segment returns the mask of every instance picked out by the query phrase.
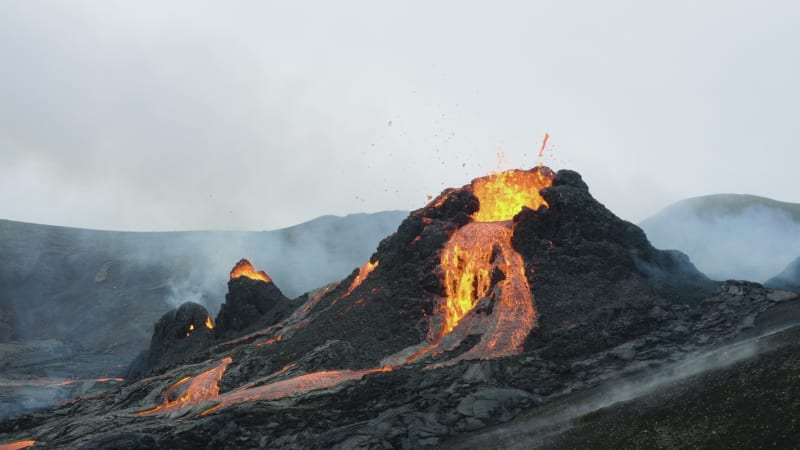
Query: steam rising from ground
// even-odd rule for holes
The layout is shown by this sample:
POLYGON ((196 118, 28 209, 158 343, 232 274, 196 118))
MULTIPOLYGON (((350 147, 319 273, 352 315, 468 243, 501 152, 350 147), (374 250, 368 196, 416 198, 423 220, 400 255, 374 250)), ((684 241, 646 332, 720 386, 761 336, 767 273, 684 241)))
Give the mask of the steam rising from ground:
POLYGON ((739 279, 763 282, 781 272, 789 263, 800 255, 800 205, 787 204, 750 196, 709 196, 685 201, 672 206, 657 215, 642 222, 641 226, 655 247, 666 249, 676 249, 687 253, 696 267, 714 280, 739 279))
POLYGON ((760 336, 689 356, 678 362, 653 370, 630 376, 622 381, 588 391, 583 391, 548 404, 535 411, 534 415, 516 421, 456 442, 451 448, 468 448, 485 443, 493 448, 521 449, 540 448, 544 441, 567 431, 572 427, 573 420, 603 408, 651 394, 692 377, 711 370, 721 369, 769 351, 774 347, 763 339, 790 327, 782 327, 771 331, 760 336), (471 438, 479 438, 478 442, 471 438))
POLYGON ((92 378, 120 376, 136 354, 147 346, 155 323, 161 315, 187 301, 203 304, 214 316, 224 300, 231 267, 242 257, 248 258, 268 273, 290 298, 344 277, 368 260, 382 238, 394 231, 406 214, 400 211, 339 217, 327 216, 290 228, 267 232, 213 232, 127 233, 84 230, 0 221, 0 366, 5 368, 1 382, 8 384, 0 398, 0 417, 25 412, 17 407, 35 408, 70 398, 74 392, 48 388, 17 388, 15 383, 36 378, 64 379, 73 376, 92 378), (27 405, 19 405, 20 394, 31 398, 27 405), (36 391, 36 396, 24 394, 32 389, 36 391))

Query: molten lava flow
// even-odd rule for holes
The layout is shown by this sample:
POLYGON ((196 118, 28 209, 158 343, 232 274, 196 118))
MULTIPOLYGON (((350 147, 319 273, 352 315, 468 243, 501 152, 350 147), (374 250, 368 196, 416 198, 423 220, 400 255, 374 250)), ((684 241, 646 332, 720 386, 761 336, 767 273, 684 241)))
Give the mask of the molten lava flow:
POLYGON ((379 264, 379 260, 374 262, 369 261, 363 265, 359 268, 359 272, 355 279, 346 292, 343 297, 349 296, 367 277, 379 264))
POLYGON ((270 277, 263 271, 256 272, 253 265, 246 259, 241 259, 230 272, 230 279, 233 279, 241 277, 245 277, 256 280, 259 280, 267 283, 272 281, 270 277))
POLYGON ((218 397, 219 393, 219 383, 228 365, 232 363, 232 358, 226 357, 215 367, 194 377, 186 377, 169 387, 163 394, 163 403, 156 407, 146 410, 135 412, 139 415, 145 415, 157 413, 168 413, 180 410, 218 397), (184 386, 189 382, 183 391, 177 397, 173 399, 173 393, 184 386))
POLYGON ((17 441, 4 444, 0 444, 0 450, 15 450, 27 448, 32 446, 36 444, 36 440, 24 440, 20 441, 17 441))
POLYGON ((484 298, 492 313, 476 317, 466 327, 482 335, 481 341, 458 359, 498 357, 519 351, 535 320, 535 313, 523 259, 511 246, 512 228, 511 219, 525 207, 536 209, 547 204, 538 191, 552 184, 552 173, 535 169, 530 171, 510 170, 474 180, 472 184, 473 193, 479 199, 480 209, 473 214, 474 221, 460 228, 450 237, 441 254, 440 265, 444 272, 445 299, 440 308, 442 322, 438 331, 432 329, 433 345, 417 350, 408 360, 413 360, 436 349, 440 351, 454 348, 467 334, 468 330, 463 330, 446 345, 442 341, 445 336, 453 332, 465 316, 484 298))
POLYGON ((550 186, 552 182, 552 175, 541 170, 524 171, 520 170, 510 170, 503 172, 497 173, 474 180, 472 184, 473 193, 480 201, 480 210, 473 214, 474 220, 480 222, 490 222, 510 220, 525 206, 535 210, 542 206, 547 206, 546 202, 539 193, 540 189, 550 186))
POLYGON ((219 404, 200 413, 200 416, 206 415, 219 409, 244 402, 253 401, 273 400, 310 391, 329 388, 347 381, 359 379, 366 374, 391 371, 388 366, 364 370, 323 371, 310 373, 260 386, 234 390, 219 397, 219 404))
POLYGON ((258 347, 268 345, 270 345, 283 340, 283 336, 284 335, 280 334, 275 337, 266 340, 253 344, 258 347))
POLYGON ((445 273, 445 279, 446 301, 443 306, 444 324, 440 332, 439 337, 452 331, 463 316, 475 307, 477 301, 487 295, 490 287, 493 264, 492 256, 496 248, 504 243, 502 239, 498 240, 494 237, 496 227, 489 227, 472 223, 464 227, 454 234, 444 248, 441 258, 441 266, 445 273))
MULTIPOLYGON (((463 227, 453 234, 442 252, 441 266, 445 273, 446 301, 443 306, 444 324, 438 335, 440 337, 452 331, 464 315, 474 308, 477 302, 489 293, 493 271, 500 270, 506 279, 519 270, 512 266, 519 256, 510 245, 511 233, 510 226, 505 224, 498 226, 487 222, 509 221, 525 206, 534 209, 548 205, 538 191, 552 184, 552 176, 541 170, 524 171, 510 170, 474 180, 472 184, 473 192, 479 201, 480 209, 473 214, 474 222, 463 227)), ((524 277, 524 265, 521 272, 524 277)))

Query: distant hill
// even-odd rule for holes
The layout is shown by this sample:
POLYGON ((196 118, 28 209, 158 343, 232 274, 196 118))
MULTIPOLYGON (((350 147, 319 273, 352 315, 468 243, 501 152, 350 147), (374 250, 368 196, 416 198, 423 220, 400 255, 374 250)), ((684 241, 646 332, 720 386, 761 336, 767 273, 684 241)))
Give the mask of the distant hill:
POLYGON ((681 200, 640 223, 653 244, 659 248, 677 249, 687 253, 698 268, 714 279, 745 279, 762 282, 778 273, 800 254, 800 204, 782 202, 758 196, 733 194, 719 194, 681 200))
POLYGON ((787 290, 789 291, 800 292, 800 257, 798 257, 785 268, 781 273, 770 279, 765 284, 765 286, 774 289, 787 290))
POLYGON ((87 230, 0 220, 0 341, 17 340, 55 339, 83 349, 132 356, 147 344, 155 322, 164 312, 188 300, 204 303, 214 315, 223 300, 230 269, 242 256, 250 259, 259 270, 265 270, 288 296, 293 297, 346 276, 369 258, 381 239, 394 232, 407 213, 392 211, 370 214, 355 214, 344 217, 324 216, 299 225, 279 230, 259 232, 213 231, 183 232, 118 232, 87 230))

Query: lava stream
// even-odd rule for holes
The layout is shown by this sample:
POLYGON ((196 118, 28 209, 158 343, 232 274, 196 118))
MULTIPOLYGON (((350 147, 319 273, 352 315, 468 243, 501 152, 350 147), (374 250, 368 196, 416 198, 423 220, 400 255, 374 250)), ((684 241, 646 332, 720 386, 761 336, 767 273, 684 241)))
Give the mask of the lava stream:
POLYGON ((379 260, 374 262, 369 261, 363 265, 359 268, 359 272, 354 280, 351 285, 343 296, 343 298, 349 296, 367 277, 379 264, 379 260))
POLYGON ((27 448, 32 446, 36 444, 36 441, 32 440, 23 440, 21 441, 17 441, 4 444, 0 444, 0 450, 15 450, 27 448))
POLYGON ((527 171, 510 170, 474 180, 471 187, 480 204, 479 210, 472 215, 473 221, 454 232, 441 253, 440 266, 444 272, 445 297, 439 308, 441 324, 432 323, 427 344, 418 348, 406 361, 411 362, 423 356, 454 349, 470 334, 481 334, 481 341, 468 351, 449 363, 464 359, 495 358, 519 352, 524 341, 534 324, 536 315, 523 259, 512 247, 513 218, 524 206, 535 210, 548 204, 540 194, 540 190, 551 185, 553 174, 547 169, 538 168, 527 171), (467 324, 458 325, 483 300, 491 313, 473 314, 467 324))
MULTIPOLYGON (((363 370, 319 371, 253 387, 255 383, 250 383, 237 389, 221 395, 219 393, 219 382, 227 367, 233 360, 227 356, 217 366, 194 377, 185 377, 172 385, 164 392, 162 404, 150 409, 135 412, 139 415, 162 414, 183 410, 206 401, 216 400, 218 404, 202 411, 199 415, 206 415, 219 409, 244 402, 264 400, 273 400, 310 391, 330 388, 347 381, 359 379, 366 374, 390 371, 391 367, 381 367, 363 370), (183 389, 176 399, 173 392, 183 389)), ((267 378, 273 378, 289 370, 293 364, 267 378)))
POLYGON ((164 392, 162 404, 150 409, 136 412, 139 415, 146 415, 156 413, 168 413, 181 410, 187 407, 217 398, 219 394, 219 383, 228 365, 232 362, 232 358, 226 357, 217 366, 194 377, 186 377, 171 386, 164 392), (184 391, 175 399, 171 399, 175 391, 183 387, 186 384, 184 391))
POLYGON ((255 401, 273 400, 289 396, 332 387, 347 381, 356 380, 367 374, 390 371, 389 366, 364 370, 323 371, 310 373, 260 386, 232 391, 219 397, 219 404, 200 413, 200 416, 206 415, 219 409, 244 402, 255 401))

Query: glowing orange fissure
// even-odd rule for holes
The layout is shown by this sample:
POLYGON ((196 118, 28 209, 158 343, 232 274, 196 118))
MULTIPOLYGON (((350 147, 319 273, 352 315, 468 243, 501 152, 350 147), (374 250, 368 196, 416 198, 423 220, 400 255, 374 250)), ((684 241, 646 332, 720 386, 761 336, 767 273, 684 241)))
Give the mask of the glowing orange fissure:
POLYGON ((359 272, 351 285, 343 296, 346 297, 350 295, 367 277, 379 264, 379 260, 374 262, 369 261, 363 265, 359 268, 359 272))
POLYGON ((17 441, 4 444, 0 444, 0 450, 15 450, 27 448, 32 446, 36 444, 36 440, 24 440, 20 441, 17 441))
POLYGON ((255 271, 254 266, 246 259, 241 259, 230 272, 230 279, 233 279, 241 277, 246 277, 251 279, 258 280, 268 283, 272 281, 270 277, 263 271, 255 271))
POLYGON ((446 299, 441 308, 444 317, 442 328, 435 336, 439 338, 452 331, 466 314, 474 308, 480 299, 488 296, 491 285, 492 272, 497 269, 502 271, 506 279, 513 273, 519 272, 518 264, 521 260, 511 246, 511 229, 510 220, 525 207, 537 209, 548 204, 540 194, 540 190, 552 184, 552 172, 534 169, 529 171, 513 170, 493 174, 474 180, 471 186, 473 193, 479 200, 480 209, 472 215, 474 222, 457 230, 451 237, 442 251, 440 263, 444 273, 446 299), (499 225, 495 222, 506 222, 499 225))
MULTIPOLYGON (((208 314, 203 324, 210 330, 214 329, 213 323, 211 318, 208 314)), ((195 330, 195 326, 194 323, 190 323, 188 329, 188 330, 185 334, 187 337, 191 335, 191 332, 195 330)))
POLYGON ((185 377, 180 380, 171 386, 164 392, 162 404, 150 409, 136 412, 135 414, 142 415, 157 413, 167 413, 181 410, 187 407, 217 398, 219 394, 219 383, 228 365, 232 363, 232 358, 226 356, 217 366, 194 377, 185 377), (182 393, 173 399, 173 393, 187 383, 188 383, 182 393))
MULTIPOLYGON (((215 367, 193 377, 187 376, 170 386, 163 394, 163 400, 161 404, 153 408, 136 412, 137 415, 164 414, 179 411, 209 401, 217 401, 217 405, 204 409, 198 416, 206 415, 221 408, 249 401, 272 400, 310 391, 329 388, 347 381, 359 379, 366 374, 390 371, 391 367, 383 367, 361 370, 323 371, 310 373, 254 387, 252 383, 221 395, 219 393, 219 383, 228 365, 232 363, 232 358, 226 357, 215 367)), ((289 369, 288 367, 278 373, 289 369)))

